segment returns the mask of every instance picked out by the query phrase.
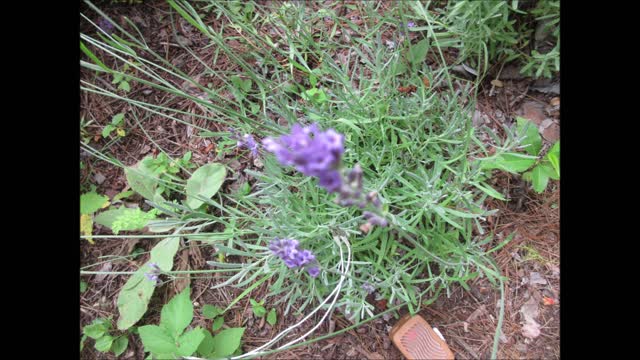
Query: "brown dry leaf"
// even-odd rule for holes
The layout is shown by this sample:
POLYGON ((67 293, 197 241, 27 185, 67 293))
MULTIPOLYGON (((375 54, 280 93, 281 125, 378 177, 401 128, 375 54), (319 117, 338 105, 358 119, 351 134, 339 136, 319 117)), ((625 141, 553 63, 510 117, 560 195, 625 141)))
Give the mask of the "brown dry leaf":
MULTIPOLYGON (((176 271, 186 271, 190 270, 189 257, 189 251, 185 248, 180 254, 176 268, 176 271)), ((174 289, 176 294, 181 293, 190 283, 190 278, 188 274, 183 274, 176 279, 174 283, 174 289)))
POLYGON ((531 296, 527 302, 521 307, 520 311, 524 319, 524 323, 522 329, 522 333, 524 337, 531 338, 537 338, 540 334, 540 326, 535 320, 539 314, 538 302, 536 301, 535 297, 531 296))
POLYGON ((527 337, 532 339, 538 337, 540 334, 540 325, 534 320, 530 319, 529 318, 525 324, 522 328, 522 332, 523 336, 527 337))
POLYGON ((548 283, 546 279, 545 279, 537 272, 531 272, 529 276, 529 283, 530 285, 534 285, 538 284, 541 285, 545 285, 548 283))
POLYGON ((424 77, 422 81, 423 81, 424 86, 427 88, 429 88, 430 84, 430 82, 428 78, 426 77, 424 77))
POLYGON ((559 106, 560 104, 560 99, 559 97, 555 97, 551 99, 550 104, 550 105, 556 107, 554 106, 559 106))
POLYGON ((533 122, 537 125, 540 125, 545 119, 544 110, 544 106, 537 102, 533 101, 529 101, 522 105, 522 117, 523 117, 533 122))
POLYGON ((416 91, 416 86, 412 85, 411 85, 404 87, 402 86, 398 87, 398 90, 399 92, 409 94, 416 91))

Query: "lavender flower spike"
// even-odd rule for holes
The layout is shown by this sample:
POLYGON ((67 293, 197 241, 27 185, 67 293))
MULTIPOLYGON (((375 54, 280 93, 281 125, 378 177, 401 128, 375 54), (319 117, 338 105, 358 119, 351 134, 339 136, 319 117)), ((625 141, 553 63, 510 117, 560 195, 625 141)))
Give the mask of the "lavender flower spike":
POLYGON ((341 157, 344 152, 344 136, 331 129, 321 132, 315 122, 313 125, 303 127, 297 124, 293 126, 289 135, 284 135, 277 139, 268 137, 263 140, 263 144, 266 150, 273 153, 281 164, 285 166, 292 166, 305 175, 319 177, 319 184, 331 193, 338 191, 342 184, 342 178, 338 170, 341 163, 341 157))
POLYGON ((274 255, 278 256, 282 260, 283 260, 286 266, 291 269, 299 267, 304 267, 312 277, 316 277, 320 271, 315 256, 308 250, 300 249, 298 240, 292 239, 283 239, 275 238, 269 245, 268 247, 274 255))
POLYGON ((237 146, 241 148, 243 147, 249 149, 254 158, 258 156, 258 145, 254 138, 252 134, 241 135, 236 131, 232 129, 231 132, 232 133, 231 138, 237 140, 237 146))
POLYGON ((114 25, 108 20, 105 18, 100 18, 97 23, 100 28, 109 35, 113 33, 114 29, 114 25))

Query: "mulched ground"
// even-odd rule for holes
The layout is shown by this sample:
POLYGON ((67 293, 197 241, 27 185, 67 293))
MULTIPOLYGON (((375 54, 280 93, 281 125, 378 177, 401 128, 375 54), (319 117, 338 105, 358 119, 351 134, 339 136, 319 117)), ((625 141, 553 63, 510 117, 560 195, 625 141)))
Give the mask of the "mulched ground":
MULTIPOLYGON (((559 227, 560 191, 558 182, 552 181, 543 194, 536 194, 516 177, 498 172, 492 185, 509 195, 511 202, 489 201, 487 207, 500 210, 496 216, 488 219, 497 238, 503 239, 513 232, 517 234, 510 243, 494 254, 503 274, 510 279, 505 284, 505 312, 498 358, 559 358, 559 227), (536 322, 540 325, 540 335, 530 338, 523 335, 524 311, 537 310, 536 322)), ((500 291, 492 287, 485 278, 470 283, 471 292, 454 286, 449 297, 443 295, 432 305, 419 312, 431 325, 439 329, 457 358, 486 358, 490 356, 499 312, 500 291)), ((547 147, 559 137, 559 97, 548 83, 522 78, 507 65, 500 73, 501 87, 492 86, 488 78, 480 95, 474 122, 479 128, 486 126, 500 136, 504 136, 503 125, 510 125, 515 116, 525 116, 539 126, 547 147)), ((380 318, 343 334, 305 346, 272 355, 265 358, 293 358, 392 359, 401 358, 399 351, 390 343, 388 332, 397 320, 380 318)), ((151 2, 140 6, 100 5, 108 14, 122 22, 124 14, 136 22, 158 52, 172 61, 182 62, 180 67, 189 74, 199 74, 201 63, 185 61, 179 47, 170 46, 173 36, 163 17, 167 14, 167 4, 162 2, 151 2)), ((209 140, 190 136, 185 125, 158 116, 145 119, 145 128, 160 146, 171 154, 180 155, 189 150, 193 151, 194 162, 201 164, 215 160, 226 163, 238 169, 253 165, 236 157, 216 158, 214 148, 209 140)), ((117 295, 127 279, 121 276, 95 276, 83 277, 89 284, 88 290, 81 294, 81 316, 80 329, 98 317, 118 316, 116 304, 117 295)), ((285 318, 279 315, 277 324, 272 327, 262 319, 254 318, 248 301, 242 301, 225 315, 225 324, 232 327, 244 326, 243 350, 247 351, 268 341, 274 335, 297 320, 292 314, 285 318)), ((97 136, 114 115, 127 109, 122 102, 82 92, 81 103, 81 116, 95 121, 87 129, 91 147, 105 146, 106 141, 97 136)), ((122 170, 81 153, 85 167, 81 173, 81 184, 96 184, 98 192, 112 196, 126 189, 126 182, 122 170)), ((128 255, 135 247, 149 251, 159 240, 150 239, 100 240, 94 245, 81 241, 81 266, 105 261, 99 258, 106 255, 128 255)), ((143 132, 133 124, 127 124, 128 135, 110 147, 110 152, 129 166, 155 151, 143 132)), ((215 291, 209 288, 219 280, 214 276, 191 280, 192 297, 197 309, 206 303, 224 307, 242 291, 226 287, 215 291)), ((205 269, 206 261, 214 257, 211 248, 193 246, 180 251, 175 261, 177 269, 205 269)), ((186 282, 176 282, 157 288, 144 321, 157 324, 161 307, 178 291, 185 286, 186 282)), ((203 113, 201 109, 189 102, 176 100, 171 104, 160 94, 150 93, 140 84, 133 84, 128 96, 180 109, 203 113)), ((133 271, 146 261, 143 256, 129 262, 105 262, 102 271, 133 271)), ((351 326, 336 312, 313 336, 318 336, 351 326)), ((143 347, 137 336, 131 336, 128 350, 120 358, 144 359, 143 347)), ((82 359, 113 359, 113 355, 96 352, 92 340, 88 340, 81 354, 82 359)), ((270 283, 266 282, 246 297, 263 298, 270 283)), ((235 65, 222 57, 215 66, 229 72, 235 65)), ((212 321, 202 318, 197 310, 194 324, 209 327, 212 321)), ((82 69, 81 79, 91 82, 96 81, 92 72, 82 69)), ((193 42, 202 41, 197 33, 184 30, 193 42)), ((197 125, 204 126, 212 122, 193 120, 197 125)), ((181 29, 188 28, 178 20, 174 25, 181 29)), ((98 227, 95 234, 109 234, 98 227)), ((295 331, 300 335, 311 326, 295 331)), ((83 13, 93 15, 90 10, 83 8, 83 13)), ((234 182, 227 182, 224 186, 234 186, 234 182)), ((203 52, 202 58, 212 57, 203 52)), ((85 24, 80 27, 89 33, 85 24)))

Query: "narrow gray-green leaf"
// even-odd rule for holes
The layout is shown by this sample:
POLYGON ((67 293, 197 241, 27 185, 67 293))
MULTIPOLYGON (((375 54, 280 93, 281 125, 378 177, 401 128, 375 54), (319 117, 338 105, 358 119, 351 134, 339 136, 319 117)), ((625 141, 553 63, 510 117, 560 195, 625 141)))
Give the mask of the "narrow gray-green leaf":
POLYGON ((472 184, 485 193, 490 196, 497 199, 501 200, 506 201, 506 198, 496 190, 489 185, 485 184, 475 183, 476 182, 472 183, 472 184))

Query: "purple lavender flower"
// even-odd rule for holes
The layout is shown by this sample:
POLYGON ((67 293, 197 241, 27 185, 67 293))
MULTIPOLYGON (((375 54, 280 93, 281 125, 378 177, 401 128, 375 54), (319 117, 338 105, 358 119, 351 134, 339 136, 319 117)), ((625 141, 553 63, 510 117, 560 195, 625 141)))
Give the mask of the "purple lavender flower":
POLYGON ((298 240, 292 239, 282 239, 276 238, 269 244, 268 248, 272 251, 272 253, 283 260, 287 267, 291 269, 299 267, 304 267, 312 277, 316 277, 320 272, 315 256, 308 250, 300 249, 298 240))
MULTIPOLYGON (((344 136, 331 129, 321 132, 316 122, 308 126, 303 127, 297 124, 293 125, 290 134, 277 138, 268 137, 263 140, 263 145, 266 150, 273 153, 281 164, 285 166, 293 166, 299 171, 308 176, 313 176, 319 179, 318 185, 324 188, 331 193, 339 193, 336 202, 342 206, 351 206, 355 205, 362 209, 372 206, 377 214, 369 212, 365 216, 369 229, 372 225, 387 226, 387 221, 380 215, 382 211, 382 205, 376 193, 372 192, 365 196, 363 189, 363 171, 359 164, 346 172, 344 178, 341 172, 341 158, 344 151, 344 136)), ((295 256, 291 255, 286 259, 282 258, 290 268, 299 266, 295 256)))
POLYGON ((98 25, 102 30, 108 34, 110 34, 113 32, 114 28, 113 24, 108 20, 105 18, 100 18, 97 23, 98 23, 98 25))
POLYGON ((382 217, 378 215, 368 211, 364 211, 363 214, 364 218, 372 225, 377 225, 383 227, 387 226, 388 224, 387 220, 382 217))
POLYGON ((312 267, 307 268, 307 270, 310 276, 314 278, 318 276, 320 272, 320 271, 319 267, 314 266, 312 267))
POLYGON ((231 138, 237 140, 237 146, 241 148, 244 147, 251 151, 253 157, 258 157, 258 144, 252 134, 241 135, 237 131, 232 129, 231 132, 232 133, 231 138))
POLYGON ((159 275, 162 271, 156 263, 148 263, 149 267, 151 268, 151 272, 145 273, 144 274, 145 277, 150 281, 154 282, 156 286, 159 280, 159 275))
POLYGON ((333 129, 329 129, 323 132, 319 130, 318 125, 316 123, 303 127, 297 124, 293 126, 289 135, 282 136, 278 139, 268 137, 263 140, 264 148, 273 153, 281 164, 285 166, 293 166, 305 175, 318 177, 320 186, 332 193, 338 191, 342 183, 342 179, 338 170, 344 150, 343 142, 345 138, 333 129))
POLYGON ((410 28, 411 28, 415 27, 415 23, 412 21, 411 21, 407 23, 407 27, 410 28))

